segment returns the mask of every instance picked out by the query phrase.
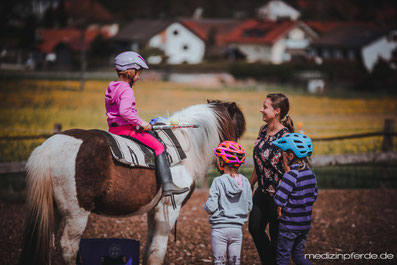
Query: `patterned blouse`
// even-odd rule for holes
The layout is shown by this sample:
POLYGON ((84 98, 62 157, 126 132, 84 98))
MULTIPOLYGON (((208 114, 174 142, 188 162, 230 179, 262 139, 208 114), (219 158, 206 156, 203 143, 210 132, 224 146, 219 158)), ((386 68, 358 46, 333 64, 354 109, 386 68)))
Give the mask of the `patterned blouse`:
POLYGON ((283 128, 274 135, 266 137, 267 125, 265 125, 258 137, 255 143, 254 148, 253 155, 256 173, 258 178, 258 189, 263 192, 268 192, 270 196, 274 196, 277 187, 284 173, 284 169, 282 164, 281 149, 277 147, 272 144, 273 141, 282 137, 286 133, 290 132, 287 128, 283 128))

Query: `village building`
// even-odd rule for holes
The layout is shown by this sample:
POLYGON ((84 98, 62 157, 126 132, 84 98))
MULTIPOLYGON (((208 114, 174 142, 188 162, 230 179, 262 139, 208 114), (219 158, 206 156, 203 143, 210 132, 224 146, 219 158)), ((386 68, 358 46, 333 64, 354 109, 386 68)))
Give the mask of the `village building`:
POLYGON ((390 37, 388 33, 378 29, 375 25, 363 23, 349 24, 343 23, 325 32, 321 37, 312 42, 308 50, 309 56, 313 58, 319 58, 323 61, 346 61, 362 63, 368 71, 372 71, 373 68, 380 58, 388 62, 392 59, 393 53, 397 46, 396 40, 390 37))
POLYGON ((281 20, 298 20, 301 15, 299 11, 293 7, 280 0, 271 0, 263 6, 259 8, 257 13, 257 17, 262 20, 274 21, 281 20))
MULTIPOLYGON (((29 58, 26 64, 33 64, 32 68, 39 66, 45 68, 49 66, 59 69, 63 68, 68 69, 82 64, 82 58, 85 59, 86 53, 90 51, 92 42, 99 37, 104 40, 108 40, 116 35, 119 29, 118 24, 113 22, 114 19, 111 13, 96 0, 85 1, 73 0, 64 0, 63 6, 68 17, 67 26, 62 28, 55 27, 51 28, 38 28, 35 33, 36 41, 35 54, 34 58, 29 58)), ((42 1, 35 1, 38 3, 42 3, 42 1)))
MULTIPOLYGON (((120 30, 113 39, 113 40, 118 46, 120 50, 132 50, 140 52, 150 47, 150 43, 152 38, 159 35, 169 26, 175 21, 173 20, 165 20, 159 19, 155 20, 151 19, 136 19, 122 28, 120 30)), ((158 55, 153 55, 150 57, 146 58, 149 64, 160 63, 164 58, 158 55)))
MULTIPOLYGON (((119 43, 125 48, 135 50, 143 50, 152 48, 156 48, 163 51, 168 63, 173 64, 180 64, 184 63, 193 64, 197 64, 202 62, 208 50, 215 47, 217 48, 217 52, 222 53, 227 50, 225 39, 228 33, 232 31, 240 22, 239 20, 229 19, 193 19, 180 19, 172 21, 168 20, 135 20, 124 28, 115 36, 114 40, 119 43)), ((158 55, 153 55, 147 58, 149 63, 160 63, 161 61, 158 55)))
POLYGON ((226 41, 231 45, 234 45, 245 55, 248 62, 260 62, 278 64, 290 61, 295 56, 305 56, 306 52, 306 49, 311 41, 318 37, 318 34, 304 23, 299 21, 284 20, 280 21, 273 21, 253 19, 245 21, 229 34, 226 41))
POLYGON ((50 65, 62 68, 68 68, 72 66, 73 62, 73 58, 79 57, 82 50, 86 52, 90 50, 91 44, 96 38, 100 37, 103 39, 109 39, 115 35, 118 31, 118 24, 112 24, 99 26, 99 25, 94 24, 83 30, 75 27, 71 27, 62 29, 50 29, 40 28, 36 31, 37 43, 37 49, 43 57, 41 60, 44 65, 50 65))

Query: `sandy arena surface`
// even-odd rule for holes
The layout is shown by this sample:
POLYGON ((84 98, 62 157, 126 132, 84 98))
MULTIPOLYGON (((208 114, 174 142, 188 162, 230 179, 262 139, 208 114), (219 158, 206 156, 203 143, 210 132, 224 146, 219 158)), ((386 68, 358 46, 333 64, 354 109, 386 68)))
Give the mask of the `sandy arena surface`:
MULTIPOLYGON (((366 260, 363 256, 345 260, 339 255, 339 259, 310 259, 315 264, 397 264, 397 190, 375 189, 372 190, 321 190, 313 211, 313 227, 307 240, 306 253, 321 254, 347 254, 354 252, 358 254, 366 254, 373 258, 377 255, 377 259, 366 260), (395 255, 393 259, 381 259, 380 256, 385 257, 384 253, 395 255)), ((209 189, 197 189, 189 201, 183 208, 177 224, 177 241, 174 243, 173 230, 169 237, 168 249, 165 259, 165 264, 208 264, 212 263, 210 240, 210 233, 211 227, 208 222, 208 216, 203 209, 203 205, 208 196, 209 189)), ((24 218, 24 203, 13 203, 0 201, 0 264, 16 264, 19 257, 22 237, 24 218)), ((84 238, 127 238, 139 240, 141 244, 141 256, 146 239, 146 215, 123 218, 108 218, 92 214, 84 234, 84 238)), ((242 264, 260 264, 256 250, 246 224, 243 227, 242 264)), ((59 259, 55 257, 55 263, 57 264, 59 259)))

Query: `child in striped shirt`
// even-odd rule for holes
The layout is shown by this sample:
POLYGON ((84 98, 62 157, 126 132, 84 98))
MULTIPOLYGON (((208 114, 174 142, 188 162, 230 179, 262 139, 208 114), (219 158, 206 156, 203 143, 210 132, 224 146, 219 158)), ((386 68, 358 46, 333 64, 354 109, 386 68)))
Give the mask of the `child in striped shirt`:
POLYGON ((305 241, 311 228, 312 212, 312 207, 317 198, 318 192, 316 177, 308 166, 307 157, 312 154, 312 142, 310 138, 300 133, 290 133, 272 143, 287 153, 286 157, 290 166, 290 170, 284 174, 280 184, 274 197, 275 202, 278 206, 277 214, 280 220, 277 253, 277 265, 289 264, 291 255, 295 264, 311 264, 311 262, 304 257, 305 241))

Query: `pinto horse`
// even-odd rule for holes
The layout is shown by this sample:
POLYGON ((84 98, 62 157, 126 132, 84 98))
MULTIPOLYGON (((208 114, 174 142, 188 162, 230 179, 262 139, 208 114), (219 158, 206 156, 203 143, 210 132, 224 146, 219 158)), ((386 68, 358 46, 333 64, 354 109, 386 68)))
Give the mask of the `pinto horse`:
POLYGON ((174 133, 185 151, 187 158, 171 168, 174 183, 181 187, 190 187, 190 192, 175 195, 176 209, 173 208, 169 197, 162 197, 161 188, 153 169, 139 168, 132 168, 118 162, 113 158, 105 137, 98 132, 78 129, 68 130, 49 138, 33 151, 27 163, 27 218, 20 264, 51 264, 51 250, 59 246, 66 264, 75 264, 80 239, 87 225, 89 214, 94 213, 111 217, 123 217, 147 213, 148 219, 148 229, 143 258, 144 264, 162 264, 166 252, 168 236, 180 212, 182 206, 189 198, 195 187, 195 180, 203 178, 215 160, 212 150, 223 140, 237 140, 245 132, 245 120, 242 112, 234 102, 208 101, 207 104, 194 105, 175 113, 171 118, 177 119, 182 123, 197 124, 201 127, 197 129, 175 129, 174 133))

